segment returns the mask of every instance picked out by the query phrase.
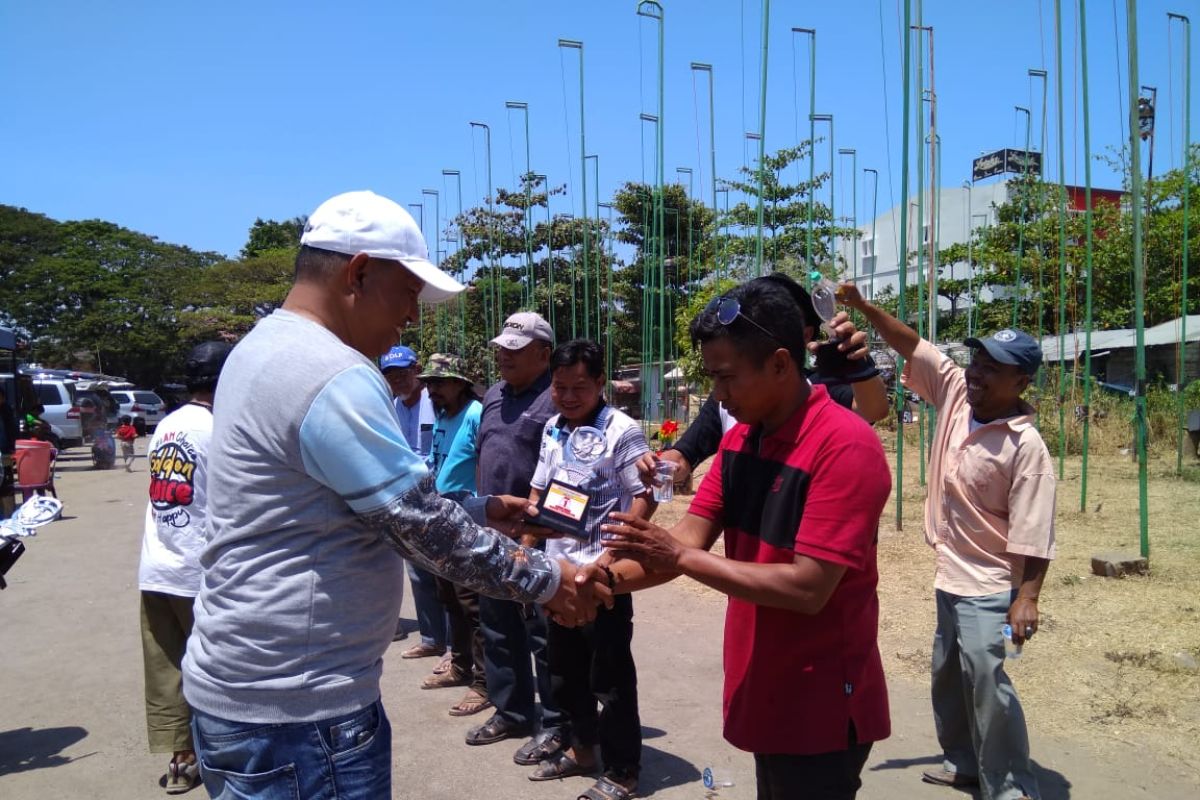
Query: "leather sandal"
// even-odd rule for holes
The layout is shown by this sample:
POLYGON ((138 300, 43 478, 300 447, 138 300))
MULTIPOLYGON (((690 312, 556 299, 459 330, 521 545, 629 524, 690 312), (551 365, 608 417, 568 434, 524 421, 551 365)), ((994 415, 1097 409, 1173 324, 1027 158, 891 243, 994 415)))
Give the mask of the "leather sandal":
POLYGON ((531 735, 530 726, 514 724, 497 714, 483 724, 469 730, 465 738, 466 744, 471 745, 488 745, 511 738, 522 738, 531 735))

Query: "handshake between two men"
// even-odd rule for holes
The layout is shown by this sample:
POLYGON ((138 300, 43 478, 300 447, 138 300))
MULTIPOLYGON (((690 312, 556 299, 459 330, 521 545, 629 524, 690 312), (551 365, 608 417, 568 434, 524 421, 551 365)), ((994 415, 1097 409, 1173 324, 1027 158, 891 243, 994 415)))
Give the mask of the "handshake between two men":
MULTIPOLYGON (((630 515, 614 513, 610 525, 604 526, 605 533, 616 534, 614 541, 605 542, 612 554, 607 553, 597 562, 580 566, 566 559, 558 559, 562 577, 557 592, 544 607, 555 623, 569 627, 578 627, 594 621, 600 604, 609 609, 613 608, 614 580, 608 566, 614 556, 641 562, 647 572, 675 573, 674 564, 680 544, 664 529, 630 515)), ((538 509, 525 498, 507 495, 489 497, 486 508, 489 527, 528 545, 540 539, 558 538, 561 534, 549 528, 537 525, 530 520, 538 515, 538 509)))

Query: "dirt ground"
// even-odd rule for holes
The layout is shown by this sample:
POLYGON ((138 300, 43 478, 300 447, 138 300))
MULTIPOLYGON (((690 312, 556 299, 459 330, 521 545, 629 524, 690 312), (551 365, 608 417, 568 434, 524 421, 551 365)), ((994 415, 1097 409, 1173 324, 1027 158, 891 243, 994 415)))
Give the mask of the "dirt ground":
MULTIPOLYGON (((1077 501, 1078 482, 1069 469, 1060 500, 1060 555, 1041 603, 1048 623, 1012 670, 1029 716, 1032 746, 1044 798, 1196 798, 1200 790, 1194 743, 1197 730, 1197 677, 1171 667, 1175 651, 1196 652, 1197 628, 1194 524, 1200 500, 1181 485, 1156 479, 1153 486, 1152 577, 1111 582, 1086 576, 1091 551, 1137 544, 1128 465, 1106 461, 1093 471, 1094 503, 1103 507, 1085 518, 1068 509, 1077 501)), ((10 587, 0 594, 0 671, 5 689, 0 705, 0 799, 158 798, 165 759, 146 753, 136 579, 146 481, 144 460, 133 474, 93 471, 82 449, 65 453, 57 483, 67 515, 27 542, 29 550, 9 575, 10 587)), ((634 649, 640 672, 640 703, 645 739, 641 793, 662 799, 754 797, 752 759, 724 743, 720 735, 722 598, 696 584, 681 581, 638 595, 634 649), (708 765, 727 772, 735 784, 713 795, 702 789, 699 773, 708 765)), ((914 474, 906 484, 904 533, 886 515, 881 537, 882 648, 888 677, 894 734, 871 751, 860 799, 968 797, 920 783, 920 770, 939 761, 927 693, 927 661, 933 626, 930 556, 919 534, 920 491, 914 474)), ((445 713, 460 691, 421 691, 417 686, 432 664, 399 659, 400 643, 386 654, 382 694, 393 728, 393 798, 568 800, 587 787, 585 778, 534 785, 511 760, 516 741, 474 749, 463 744, 464 731, 482 718, 455 719, 445 713)), ((688 498, 680 497, 661 513, 664 522, 684 512, 688 498)))

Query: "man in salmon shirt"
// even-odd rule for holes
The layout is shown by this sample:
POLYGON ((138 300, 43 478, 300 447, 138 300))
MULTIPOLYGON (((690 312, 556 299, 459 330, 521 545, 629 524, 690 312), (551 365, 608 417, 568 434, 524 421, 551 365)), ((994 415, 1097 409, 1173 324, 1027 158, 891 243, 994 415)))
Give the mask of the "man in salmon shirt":
POLYGON ((780 274, 754 279, 717 298, 691 323, 691 339, 699 347, 717 399, 738 422, 726 436, 684 519, 669 531, 624 514, 610 514, 617 523, 604 526, 614 560, 598 562, 616 593, 661 583, 681 573, 729 595, 724 638, 724 736, 734 747, 754 753, 759 800, 851 800, 861 786, 860 775, 873 743, 890 735, 886 686, 879 652, 876 550, 878 523, 892 483, 879 438, 860 416, 832 401, 825 387, 811 385, 803 373, 806 353, 800 286, 780 274), (707 552, 724 533, 725 557, 707 552))
POLYGON ((1034 410, 1021 397, 1042 362, 1041 348, 1026 332, 1004 329, 984 339, 968 338, 964 343, 974 351, 965 371, 903 323, 864 300, 853 284, 842 284, 838 298, 861 312, 887 343, 905 358, 904 383, 938 410, 939 421, 931 448, 924 534, 936 553, 937 628, 933 646, 931 691, 937 734, 944 753, 943 767, 923 772, 925 782, 955 787, 980 787, 986 800, 1040 797, 1030 761, 1026 723, 1015 690, 1005 671, 1004 625, 1010 625, 1012 643, 1020 646, 1038 630, 1038 598, 1050 560, 1055 556, 1054 518, 1056 483, 1052 461, 1034 422, 1034 410))

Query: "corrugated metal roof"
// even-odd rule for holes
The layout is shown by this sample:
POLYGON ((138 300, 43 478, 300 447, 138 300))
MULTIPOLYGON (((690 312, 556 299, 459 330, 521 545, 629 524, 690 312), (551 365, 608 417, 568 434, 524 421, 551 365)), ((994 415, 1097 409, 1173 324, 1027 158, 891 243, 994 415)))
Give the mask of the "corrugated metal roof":
MULTIPOLYGON (((1092 354, 1117 349, 1135 348, 1136 344, 1136 329, 1093 331, 1091 338, 1092 354)), ((1181 318, 1177 318, 1145 329, 1144 339, 1146 347, 1176 344, 1180 338, 1181 318)), ((1064 349, 1067 359, 1073 360, 1077 355, 1081 356, 1085 354, 1086 337, 1084 331, 1070 332, 1064 336, 1064 349)), ((1056 362, 1060 360, 1058 335, 1043 337, 1041 344, 1046 362, 1056 362)), ((1187 315, 1187 339, 1188 343, 1200 341, 1200 315, 1187 315)))

